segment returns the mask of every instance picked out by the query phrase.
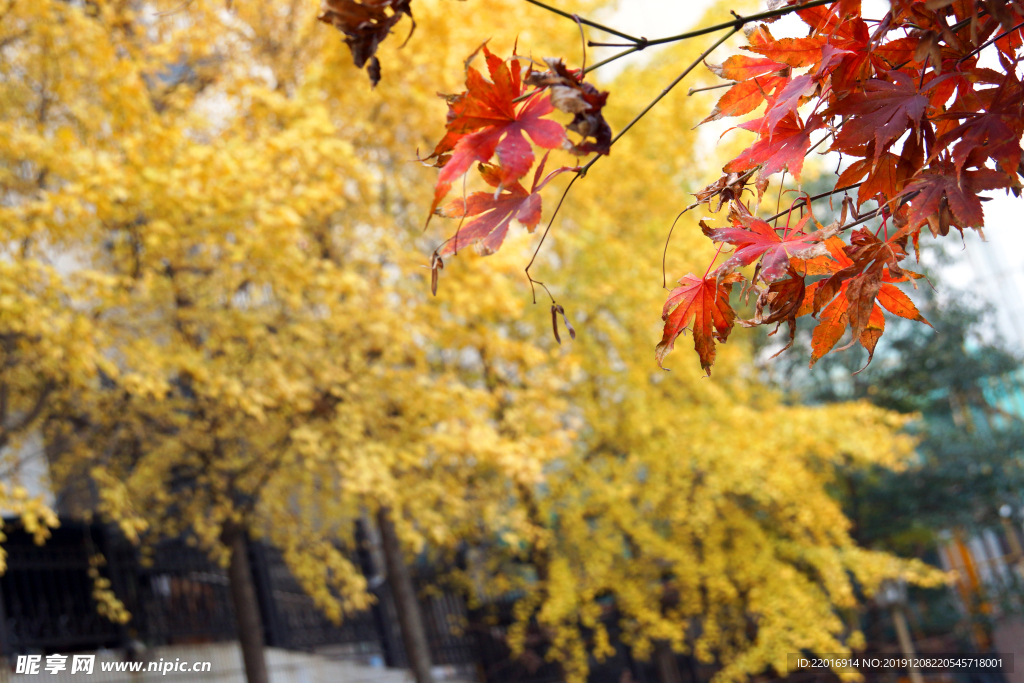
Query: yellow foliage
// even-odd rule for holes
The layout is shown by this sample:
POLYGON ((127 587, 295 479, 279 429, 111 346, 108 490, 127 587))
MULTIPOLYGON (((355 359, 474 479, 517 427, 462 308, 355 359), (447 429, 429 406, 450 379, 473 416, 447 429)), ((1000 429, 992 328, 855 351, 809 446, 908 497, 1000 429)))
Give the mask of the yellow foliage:
POLYGON ((120 600, 116 596, 111 587, 111 581, 100 574, 100 568, 106 565, 106 558, 101 554, 95 554, 89 558, 89 569, 87 573, 93 583, 92 595, 97 607, 98 613, 105 618, 114 623, 125 624, 130 621, 131 615, 120 600))

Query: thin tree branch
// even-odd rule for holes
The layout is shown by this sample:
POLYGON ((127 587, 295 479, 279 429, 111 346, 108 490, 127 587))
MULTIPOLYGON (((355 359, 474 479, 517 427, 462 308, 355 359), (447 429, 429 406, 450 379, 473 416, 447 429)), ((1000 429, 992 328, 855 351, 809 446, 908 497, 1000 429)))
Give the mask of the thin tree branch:
POLYGON ((632 53, 640 51, 643 48, 636 46, 630 48, 597 63, 585 69, 583 73, 585 74, 595 70, 622 57, 626 56, 632 53))
POLYGON ((24 430, 34 422, 41 414, 51 393, 56 389, 56 384, 51 381, 47 381, 40 390, 35 403, 31 409, 11 426, 0 425, 0 449, 5 448, 8 444, 14 435, 24 430))
POLYGON ((1024 27, 1024 22, 1022 22, 1008 30, 987 41, 959 59, 958 58, 957 65, 977 54, 982 50, 1014 32, 1024 27))
POLYGON ((804 4, 798 5, 793 5, 748 16, 738 16, 732 21, 722 23, 669 37, 647 40, 647 46, 679 41, 730 28, 738 30, 747 23, 775 17, 783 16, 802 9, 806 9, 831 3, 836 0, 813 0, 804 4))
POLYGON ((720 84, 702 87, 689 88, 687 95, 691 96, 696 93, 706 91, 734 86, 739 82, 736 81, 727 81, 720 84))
MULTIPOLYGON (((810 201, 814 201, 826 197, 853 189, 857 188, 863 183, 858 183, 839 188, 810 197, 810 201)), ((767 222, 775 220, 790 212, 807 204, 807 199, 803 198, 795 202, 788 210, 776 214, 764 220, 767 222)))
MULTIPOLYGON (((763 19, 781 16, 800 10, 827 4, 835 0, 813 0, 805 4, 789 6, 744 17, 738 16, 732 21, 719 24, 674 36, 657 39, 638 39, 612 31, 606 27, 596 27, 635 42, 635 45, 626 50, 587 68, 583 73, 587 73, 627 55, 644 49, 650 46, 679 41, 717 31, 731 28, 735 30, 741 29, 745 24, 763 19)), ((525 0, 531 3, 545 8, 567 18, 573 18, 573 15, 549 7, 535 0, 525 0)), ((601 43, 589 42, 591 46, 606 45, 601 43)), ((587 24, 593 26, 592 22, 582 21, 587 24)), ((613 43, 606 46, 614 46, 613 43)))
POLYGON ((616 30, 600 24, 557 9, 550 6, 537 0, 525 0, 528 2, 556 14, 573 20, 605 32, 611 34, 638 44, 647 42, 646 40, 636 38, 630 35, 616 30))
POLYGON ((580 32, 582 48, 582 63, 581 67, 582 73, 586 74, 587 48, 588 46, 583 27, 582 20, 578 15, 574 14, 572 16, 576 21, 580 32))
POLYGON ((526 267, 525 272, 530 282, 533 293, 533 302, 536 303, 536 296, 534 288, 534 283, 544 285, 538 281, 535 281, 530 274, 530 269, 535 261, 540 250, 564 201, 564 200, 575 181, 584 175, 582 172, 577 172, 567 186, 558 204, 547 225, 540 241, 530 261, 526 267))
MULTIPOLYGON (((803 4, 792 5, 747 16, 736 15, 734 20, 676 35, 656 39, 636 38, 599 24, 581 18, 582 23, 628 40, 636 44, 634 50, 641 50, 649 46, 676 42, 726 29, 740 30, 747 23, 786 15, 802 9, 806 9, 832 3, 836 0, 812 0, 803 4)), ((536 0, 526 0, 526 1, 564 17, 575 20, 574 15, 556 9, 536 0)))
MULTIPOLYGON (((707 49, 677 77, 631 121, 612 139, 610 145, 613 145, 640 120, 659 102, 713 51, 740 30, 737 26, 728 32, 707 49)), ((601 156, 597 155, 580 170, 579 175, 585 175, 601 156)))
MULTIPOLYGON (((609 145, 613 145, 634 125, 644 116, 715 49, 741 29, 735 28, 723 36, 707 49, 677 77, 629 123, 613 138, 609 145)), ((593 159, 580 169, 567 186, 559 202, 525 271, 533 289, 534 283, 543 284, 533 279, 529 272, 550 230, 556 216, 569 191, 576 180, 586 175, 588 171, 602 155, 596 155, 593 159)), ((536 296, 534 291, 534 303, 536 303, 536 296)), ((526 0, 533 3, 535 0, 526 0)))

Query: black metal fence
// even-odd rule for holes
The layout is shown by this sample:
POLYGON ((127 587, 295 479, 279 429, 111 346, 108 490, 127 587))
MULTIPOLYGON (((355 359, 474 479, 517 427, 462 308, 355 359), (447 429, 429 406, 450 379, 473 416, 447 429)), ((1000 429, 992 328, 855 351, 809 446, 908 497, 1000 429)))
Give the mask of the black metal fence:
MULTIPOLYGON (((147 646, 234 641, 235 625, 226 572, 199 550, 182 541, 166 542, 156 547, 153 555, 143 562, 136 549, 111 528, 66 520, 41 547, 12 520, 5 525, 7 570, 0 579, 0 654, 69 652, 131 647, 135 640, 147 646), (133 616, 128 625, 117 625, 98 614, 89 573, 90 558, 102 553, 107 562, 100 572, 111 581, 111 588, 133 616)), ((375 587, 376 605, 368 611, 348 616, 339 626, 325 618, 291 575, 278 552, 269 546, 252 542, 250 553, 253 575, 265 628, 265 641, 269 646, 308 651, 338 644, 358 653, 377 654, 390 666, 404 667, 407 663, 394 605, 386 585, 375 587)), ((544 638, 535 633, 522 656, 512 657, 504 635, 511 621, 512 601, 496 603, 470 611, 461 595, 433 589, 422 598, 421 606, 434 664, 462 667, 474 671, 480 683, 554 683, 565 679, 558 665, 546 660, 544 638)), ((621 644, 614 655, 603 662, 592 662, 590 683, 654 683, 655 675, 649 663, 635 661, 621 644)), ((702 683, 710 679, 681 659, 682 683, 702 683)))

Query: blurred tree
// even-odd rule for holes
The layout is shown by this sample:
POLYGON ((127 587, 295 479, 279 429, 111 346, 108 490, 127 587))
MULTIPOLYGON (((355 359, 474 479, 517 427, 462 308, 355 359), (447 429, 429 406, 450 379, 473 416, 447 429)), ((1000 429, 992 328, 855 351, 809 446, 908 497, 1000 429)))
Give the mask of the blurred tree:
MULTIPOLYGON (((861 471, 852 474, 846 502, 858 542, 894 550, 909 550, 897 541, 901 533, 916 528, 932 529, 999 524, 999 509, 1004 503, 1018 507, 1024 487, 1024 461, 1019 446, 1024 436, 1024 418, 1012 398, 1021 389, 1016 375, 1022 360, 996 340, 983 338, 986 311, 963 297, 939 301, 931 287, 922 287, 914 294, 934 330, 896 323, 894 337, 877 351, 879 362, 858 374, 860 358, 822 360, 813 370, 806 370, 807 346, 798 347, 780 357, 780 368, 765 367, 768 376, 796 400, 824 404, 863 399, 883 408, 917 417, 906 428, 917 440, 912 467, 899 471, 861 471), (875 484, 862 490, 853 481, 868 478, 875 484), (886 499, 886 507, 875 504, 886 499)), ((931 281, 938 280, 935 271, 928 273, 931 281)))
MULTIPOLYGON (((1019 509, 1024 498, 1024 415, 1021 411, 1020 358, 995 339, 985 336, 987 311, 963 294, 940 302, 933 288, 923 286, 914 294, 934 330, 898 323, 889 339, 876 350, 876 363, 857 375, 859 358, 835 356, 806 371, 809 346, 798 346, 775 361, 782 363, 765 371, 796 400, 825 404, 858 399, 913 417, 906 431, 916 439, 915 455, 902 470, 844 466, 835 486, 851 524, 851 533, 859 544, 909 557, 934 557, 942 532, 973 533, 1003 525, 1000 508, 1019 509)), ((921 625, 928 634, 949 634, 957 622, 938 605, 950 595, 925 596, 935 616, 921 625)), ((923 245, 932 262, 943 264, 942 254, 930 245, 923 245)), ((939 269, 932 268, 929 279, 937 281, 939 269)))
MULTIPOLYGON (((98 512, 117 521, 130 538, 150 541, 187 534, 227 564, 247 674, 251 681, 266 681, 261 626, 246 555, 247 536, 265 537, 280 548, 293 572, 331 617, 368 605, 365 581, 343 548, 352 544, 353 524, 366 506, 380 506, 419 524, 422 537, 405 540, 415 547, 446 534, 444 522, 458 517, 439 505, 471 471, 480 482, 488 466, 503 481, 516 470, 537 471, 527 443, 504 444, 491 432, 473 389, 426 355, 445 326, 417 313, 424 291, 410 288, 407 248, 373 226, 402 219, 402 198, 391 200, 408 147, 375 137, 365 118, 366 95, 328 97, 321 85, 333 51, 323 46, 313 10, 304 3, 256 3, 226 14, 218 3, 196 3, 164 15, 141 3, 107 2, 79 5, 55 1, 5 7, 2 157, 12 185, 3 218, 7 256, 24 269, 63 257, 62 268, 37 266, 30 283, 4 282, 7 287, 44 286, 50 279, 70 290, 103 334, 104 374, 97 373, 89 354, 71 348, 51 376, 23 370, 11 402, 49 399, 54 385, 67 390, 45 422, 56 486, 96 488, 98 512), (400 477, 410 462, 430 471, 433 496, 388 482, 388 472, 400 477)), ((91 337, 63 322, 76 308, 28 303, 19 309, 32 325, 50 327, 84 346, 91 337)), ((43 419, 33 408, 16 428, 24 432, 43 419)), ((31 339, 33 353, 55 355, 43 339, 31 339)), ((429 679, 429 661, 418 672, 429 679)), ((559 440, 556 429, 542 439, 559 440)))

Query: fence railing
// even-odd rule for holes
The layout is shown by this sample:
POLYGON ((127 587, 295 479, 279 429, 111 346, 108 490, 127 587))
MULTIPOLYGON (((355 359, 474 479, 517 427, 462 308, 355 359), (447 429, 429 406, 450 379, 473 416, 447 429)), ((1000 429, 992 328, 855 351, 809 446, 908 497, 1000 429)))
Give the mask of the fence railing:
MULTIPOLYGON (((65 520, 44 545, 39 546, 10 519, 5 526, 8 570, 0 578, 0 655, 66 653, 101 649, 132 648, 137 642, 147 647, 235 641, 235 622, 226 572, 198 549, 181 540, 163 542, 144 563, 135 548, 110 527, 65 520), (107 562, 100 570, 133 617, 126 625, 115 624, 100 615, 93 597, 93 582, 89 576, 90 558, 102 553, 107 562)), ((375 588, 376 603, 369 611, 348 615, 340 625, 328 620, 289 572, 279 553, 270 546, 251 542, 250 559, 268 646, 308 651, 337 646, 366 655, 378 654, 388 666, 405 667, 407 663, 395 607, 386 583, 375 588)), ((505 637, 511 619, 513 600, 497 601, 472 611, 460 594, 435 590, 424 593, 421 603, 433 664, 474 670, 480 683, 554 683, 565 679, 558 664, 546 660, 544 639, 538 632, 521 656, 513 657, 505 637)), ((656 683, 651 664, 635 661, 620 643, 615 655, 601 662, 593 661, 589 683, 656 683)), ((701 675, 681 657, 682 670, 693 673, 678 683, 701 683, 710 679, 710 671, 701 675)))

